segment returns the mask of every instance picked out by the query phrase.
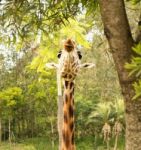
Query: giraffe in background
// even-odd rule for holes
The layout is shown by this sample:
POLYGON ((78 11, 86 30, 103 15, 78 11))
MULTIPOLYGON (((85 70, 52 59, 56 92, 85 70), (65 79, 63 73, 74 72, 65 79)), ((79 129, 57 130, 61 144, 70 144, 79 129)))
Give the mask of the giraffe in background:
POLYGON ((75 150, 74 137, 74 81, 78 73, 79 69, 84 67, 86 68, 90 68, 95 66, 94 64, 90 63, 81 64, 81 59, 82 57, 81 52, 76 49, 74 41, 73 41, 70 39, 69 39, 65 41, 64 45, 64 49, 62 50, 58 53, 59 63, 57 64, 53 63, 49 63, 48 66, 49 68, 49 65, 53 67, 56 67, 60 72, 61 78, 63 78, 64 87, 63 98, 63 117, 62 138, 61 150, 75 150))

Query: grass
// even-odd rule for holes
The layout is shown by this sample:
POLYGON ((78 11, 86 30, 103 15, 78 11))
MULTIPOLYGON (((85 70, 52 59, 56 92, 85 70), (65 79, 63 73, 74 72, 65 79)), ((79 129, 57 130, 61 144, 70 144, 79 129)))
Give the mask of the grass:
POLYGON ((0 144, 0 150, 57 150, 57 148, 58 144, 56 142, 53 148, 51 143, 52 142, 47 139, 49 138, 29 138, 31 139, 27 139, 19 141, 15 143, 12 143, 10 146, 9 142, 2 142, 2 144, 0 144))
MULTIPOLYGON (((51 141, 46 138, 32 138, 30 139, 22 140, 18 142, 14 143, 11 144, 11 145, 7 142, 2 142, 0 145, 0 150, 58 150, 58 145, 57 140, 54 144, 54 147, 52 147, 51 141)), ((103 141, 102 141, 98 139, 97 140, 93 138, 94 137, 84 137, 80 139, 78 139, 76 140, 77 150, 106 150, 106 144, 103 144, 103 141), (96 142, 94 141, 96 140, 96 142)), ((122 137, 120 141, 119 140, 119 145, 118 150, 124 150, 124 141, 122 137)), ((113 139, 112 141, 111 139, 110 146, 113 147, 114 143, 113 139)), ((111 150, 113 149, 112 147, 111 150)))

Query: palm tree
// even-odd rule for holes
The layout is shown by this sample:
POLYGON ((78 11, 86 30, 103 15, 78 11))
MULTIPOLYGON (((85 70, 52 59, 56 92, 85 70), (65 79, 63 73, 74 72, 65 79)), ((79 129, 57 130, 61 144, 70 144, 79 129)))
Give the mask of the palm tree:
POLYGON ((95 123, 95 126, 96 124, 98 129, 100 126, 101 131, 103 135, 104 143, 105 141, 107 145, 107 149, 109 149, 109 142, 111 135, 111 127, 110 123, 113 122, 115 114, 113 109, 112 104, 111 102, 106 102, 102 103, 98 103, 95 109, 89 116, 89 123, 90 121, 95 123))

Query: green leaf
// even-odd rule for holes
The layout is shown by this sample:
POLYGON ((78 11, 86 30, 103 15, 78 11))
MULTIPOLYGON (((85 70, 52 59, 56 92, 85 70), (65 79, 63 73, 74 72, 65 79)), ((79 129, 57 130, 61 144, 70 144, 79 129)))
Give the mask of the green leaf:
POLYGON ((135 96, 131 99, 135 100, 141 96, 141 80, 139 80, 138 84, 136 81, 133 85, 136 95, 135 93, 135 96))
POLYGON ((139 55, 141 55, 141 44, 140 43, 138 44, 134 47, 131 49, 139 55))

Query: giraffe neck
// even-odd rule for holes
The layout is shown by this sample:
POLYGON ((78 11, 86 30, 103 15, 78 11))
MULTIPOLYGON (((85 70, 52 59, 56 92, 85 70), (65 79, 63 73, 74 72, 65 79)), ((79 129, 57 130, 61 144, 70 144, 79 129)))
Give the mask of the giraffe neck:
POLYGON ((62 144, 62 149, 60 150, 75 150, 74 139, 74 82, 72 81, 65 81, 64 84, 64 94, 63 98, 64 96, 63 111, 64 117, 62 133, 63 137, 62 144))

